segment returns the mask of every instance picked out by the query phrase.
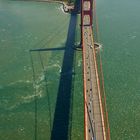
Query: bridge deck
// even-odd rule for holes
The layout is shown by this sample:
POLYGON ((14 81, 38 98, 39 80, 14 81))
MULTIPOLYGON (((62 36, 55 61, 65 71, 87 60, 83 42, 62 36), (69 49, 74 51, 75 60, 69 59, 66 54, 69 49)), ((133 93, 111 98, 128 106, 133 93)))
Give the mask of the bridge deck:
MULTIPOLYGON (((102 107, 100 93, 98 77, 96 61, 95 51, 92 32, 92 28, 91 26, 84 26, 82 27, 83 41, 83 55, 84 73, 84 85, 85 111, 85 139, 88 140, 105 140, 105 132, 104 128, 102 107)), ((85 18, 84 24, 86 24, 87 25, 88 21, 89 20, 85 18)))

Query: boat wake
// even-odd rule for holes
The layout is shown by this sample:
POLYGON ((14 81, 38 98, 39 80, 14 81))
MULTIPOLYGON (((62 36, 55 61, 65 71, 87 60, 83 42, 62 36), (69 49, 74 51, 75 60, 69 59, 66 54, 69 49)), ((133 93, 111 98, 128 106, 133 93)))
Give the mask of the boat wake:
POLYGON ((59 9, 63 14, 67 14, 69 13, 65 12, 63 7, 65 6, 61 5, 62 6, 58 7, 58 11, 59 9))

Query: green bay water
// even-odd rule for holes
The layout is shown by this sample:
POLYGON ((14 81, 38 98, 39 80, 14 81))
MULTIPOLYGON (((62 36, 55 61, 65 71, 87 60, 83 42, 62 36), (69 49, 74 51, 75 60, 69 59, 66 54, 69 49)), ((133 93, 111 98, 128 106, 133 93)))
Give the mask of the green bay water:
MULTIPOLYGON (((64 49, 57 51, 32 52, 28 53, 30 49, 45 48, 62 48, 66 47, 67 37, 70 19, 70 15, 64 13, 61 9, 62 6, 58 4, 45 3, 41 2, 29 2, 9 0, 0 0, 0 121, 0 140, 34 140, 36 135, 38 140, 49 140, 51 137, 51 133, 53 126, 54 113, 56 105, 57 95, 62 67, 63 58, 65 51, 64 49), (34 67, 34 76, 35 80, 33 80, 33 69, 34 67), (31 55, 32 57, 33 67, 31 63, 31 55)), ((83 139, 83 104, 82 81, 82 60, 80 51, 75 51, 73 64, 72 87, 71 107, 70 111, 68 131, 68 139, 81 140, 83 139)), ((77 24, 76 29, 75 43, 79 43, 79 24, 77 24)))
POLYGON ((136 0, 130 1, 132 0, 97 0, 97 11, 99 27, 100 37, 101 42, 103 45, 103 51, 102 55, 103 61, 103 68, 105 80, 105 85, 106 91, 109 116, 111 135, 112 140, 140 140, 140 101, 140 43, 140 1, 136 0))
MULTIPOLYGON (((58 48, 65 47, 70 17, 70 15, 63 13, 60 9, 60 5, 55 4, 28 2, 1 0, 0 3, 0 121, 0 140, 25 140, 30 140, 35 138, 35 105, 34 101, 35 93, 32 91, 36 89, 38 101, 37 104, 37 113, 38 119, 37 121, 38 139, 50 139, 57 92, 59 84, 62 63, 63 59, 64 51, 54 52, 41 52, 44 66, 47 71, 47 82, 44 81, 44 75, 39 55, 38 53, 31 53, 34 61, 36 83, 32 87, 32 68, 31 66, 29 50, 35 48, 58 48), (48 96, 52 102, 48 104, 48 96)), ((97 3, 97 11, 101 43, 104 45, 102 56, 103 60, 103 67, 108 108, 111 133, 112 140, 139 140, 140 138, 139 130, 140 122, 140 105, 139 101, 140 97, 139 93, 140 91, 139 85, 140 65, 139 61, 140 57, 139 53, 140 51, 139 46, 140 30, 139 26, 140 20, 139 11, 140 13, 140 2, 137 0, 130 1, 130 0, 119 1, 106 0, 108 1, 98 0, 97 3)), ((75 62, 75 73, 73 91, 75 93, 73 97, 72 126, 70 126, 71 130, 71 139, 81 140, 83 137, 83 115, 82 93, 81 62, 81 53, 76 51, 75 62)), ((78 34, 75 39, 78 40, 78 34)))

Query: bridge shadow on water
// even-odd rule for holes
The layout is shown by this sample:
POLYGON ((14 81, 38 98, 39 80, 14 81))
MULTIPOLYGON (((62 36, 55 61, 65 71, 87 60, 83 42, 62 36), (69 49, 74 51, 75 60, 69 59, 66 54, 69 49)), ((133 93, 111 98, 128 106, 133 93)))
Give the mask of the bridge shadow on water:
POLYGON ((75 36, 77 20, 77 14, 79 10, 80 7, 79 0, 76 1, 76 6, 74 10, 71 14, 69 26, 68 31, 67 40, 66 42, 64 56, 62 66, 62 71, 60 77, 59 86, 57 95, 56 104, 54 115, 54 118, 52 126, 51 136, 51 140, 67 140, 69 139, 70 131, 71 131, 70 128, 71 110, 72 106, 72 86, 73 75, 74 59, 75 49, 73 48, 74 46, 75 40, 75 36))

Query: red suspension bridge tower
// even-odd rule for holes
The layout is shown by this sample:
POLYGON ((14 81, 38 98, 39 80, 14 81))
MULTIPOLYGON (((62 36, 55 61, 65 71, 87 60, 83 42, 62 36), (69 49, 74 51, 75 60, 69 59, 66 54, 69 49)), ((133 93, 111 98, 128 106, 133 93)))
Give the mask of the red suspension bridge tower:
MULTIPOLYGON (((83 21, 82 19, 84 19, 86 15, 87 17, 88 15, 89 20, 87 25, 85 25, 87 26, 90 25, 88 26, 92 26, 93 22, 93 0, 82 0, 82 4, 81 11, 81 21, 83 21)), ((82 22, 82 26, 84 26, 84 23, 82 22)))

